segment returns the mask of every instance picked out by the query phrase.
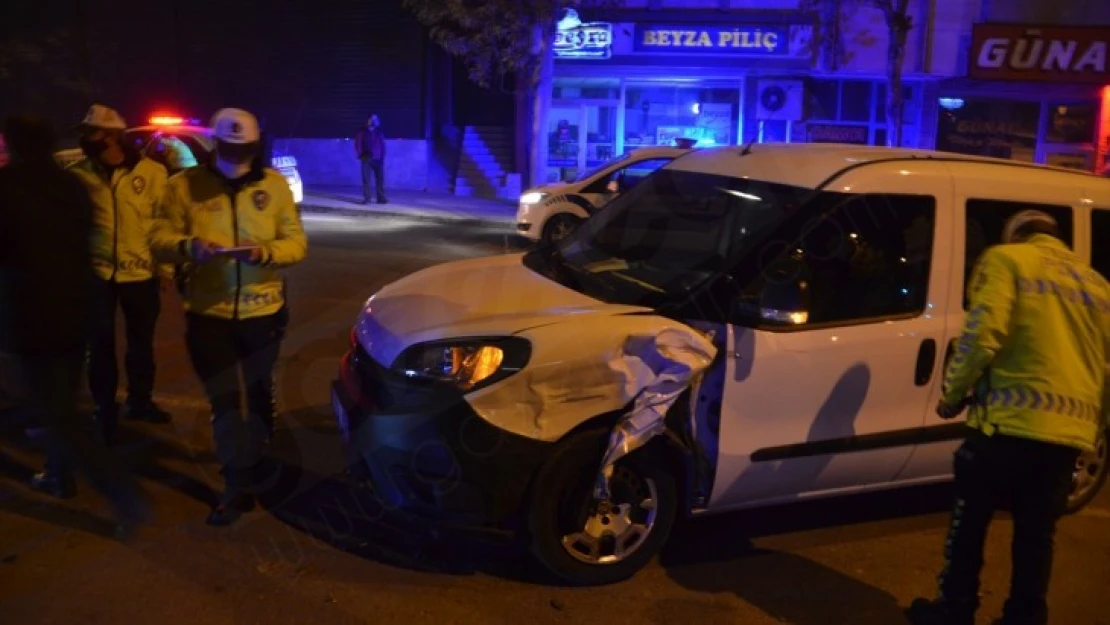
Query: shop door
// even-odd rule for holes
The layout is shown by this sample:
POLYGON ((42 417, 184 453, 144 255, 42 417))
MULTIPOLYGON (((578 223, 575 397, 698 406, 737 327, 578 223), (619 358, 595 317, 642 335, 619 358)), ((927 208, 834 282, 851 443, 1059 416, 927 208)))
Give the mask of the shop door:
POLYGON ((620 111, 619 101, 601 100, 575 100, 563 101, 557 100, 552 103, 548 118, 548 135, 547 182, 569 181, 605 163, 617 155, 617 117, 620 111))

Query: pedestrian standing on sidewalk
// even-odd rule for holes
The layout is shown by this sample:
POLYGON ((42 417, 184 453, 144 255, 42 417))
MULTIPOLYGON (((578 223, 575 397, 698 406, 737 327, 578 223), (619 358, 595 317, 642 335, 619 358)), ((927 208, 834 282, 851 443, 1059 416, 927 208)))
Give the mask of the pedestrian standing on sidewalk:
POLYGON ((127 374, 126 418, 155 423, 168 423, 172 417, 153 402, 155 376, 154 337, 160 310, 159 273, 169 285, 173 272, 167 267, 156 267, 152 259, 149 237, 155 214, 155 205, 161 200, 167 181, 166 168, 143 155, 123 137, 125 122, 115 110, 95 103, 78 127, 81 134, 80 145, 86 157, 69 168, 85 185, 94 205, 91 245, 94 279, 89 370, 89 386, 95 406, 94 415, 101 437, 109 444, 114 440, 118 413, 116 398, 119 381, 116 351, 116 310, 122 308, 126 334, 125 366, 127 374))
POLYGON ((12 163, 0 171, 0 269, 10 278, 11 296, 2 303, 14 325, 13 347, 21 362, 28 406, 35 424, 46 428, 47 469, 31 478, 33 488, 63 499, 76 496, 75 470, 83 471, 95 487, 112 502, 120 527, 126 534, 147 517, 146 498, 134 478, 117 466, 107 450, 84 435, 78 421, 78 403, 87 337, 87 314, 92 304, 89 240, 95 208, 81 183, 53 161, 55 135, 49 122, 36 117, 14 117, 7 119, 4 130, 11 147, 12 163))
POLYGON ((183 296, 186 312, 186 346, 211 405, 214 443, 226 488, 207 520, 210 525, 230 525, 255 505, 252 489, 266 448, 272 436, 276 414, 273 373, 288 320, 284 281, 278 270, 297 264, 306 257, 307 241, 289 184, 279 172, 262 164, 259 125, 252 113, 239 109, 221 109, 211 121, 217 146, 211 162, 188 170, 170 180, 169 188, 151 240, 158 258, 166 262, 192 263, 183 296), (247 409, 244 416, 240 400, 240 372, 246 385, 247 409))
POLYGON ((1056 223, 1049 214, 1025 210, 1010 219, 1003 230, 1003 243, 984 252, 969 283, 969 310, 955 355, 947 370, 937 414, 946 420, 958 416, 974 390, 969 435, 954 457, 957 499, 945 548, 946 563, 939 579, 939 598, 915 600, 907 615, 915 625, 973 625, 979 602, 979 581, 986 533, 994 512, 1008 504, 1014 520, 1012 580, 1001 623, 1005 625, 1044 625, 1048 623, 1047 597, 1052 566, 1056 523, 1065 510, 1079 453, 1093 451, 1106 425, 1102 404, 1110 336, 1110 285, 1062 243, 1056 223))
POLYGON ((384 175, 386 151, 386 143, 378 115, 373 113, 368 119, 366 125, 355 132, 355 143, 356 157, 360 159, 364 198, 362 203, 367 204, 371 202, 371 178, 373 178, 377 203, 382 204, 387 203, 384 185, 384 175))

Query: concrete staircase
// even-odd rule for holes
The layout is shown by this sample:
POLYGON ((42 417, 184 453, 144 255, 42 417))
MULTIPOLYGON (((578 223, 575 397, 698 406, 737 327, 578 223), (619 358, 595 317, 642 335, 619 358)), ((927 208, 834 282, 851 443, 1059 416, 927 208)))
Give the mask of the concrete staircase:
POLYGON ((453 194, 459 196, 493 198, 515 200, 520 196, 521 174, 512 173, 513 161, 513 132, 511 128, 484 126, 467 126, 463 131, 457 171, 453 187, 453 194))

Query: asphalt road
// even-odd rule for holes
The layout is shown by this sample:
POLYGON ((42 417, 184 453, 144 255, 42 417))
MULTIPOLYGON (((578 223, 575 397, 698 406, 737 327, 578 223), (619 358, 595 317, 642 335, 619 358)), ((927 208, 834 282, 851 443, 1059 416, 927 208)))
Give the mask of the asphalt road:
MULTIPOLYGON (((60 503, 30 492, 20 481, 39 463, 37 452, 18 440, 3 442, 0 472, 0 623, 208 623, 572 623, 768 623, 882 625, 904 622, 900 608, 920 594, 931 594, 941 557, 950 493, 938 488, 804 504, 693 521, 678 528, 662 558, 631 581, 604 588, 573 589, 555 585, 512 545, 491 546, 452 540, 430 542, 408 527, 387 521, 367 498, 334 476, 341 467, 327 391, 358 306, 380 285, 435 262, 503 251, 509 244, 499 231, 424 222, 309 215, 310 260, 290 272, 293 323, 279 364, 282 417, 275 449, 287 467, 262 506, 231 529, 208 528, 203 522, 219 482, 211 447, 206 407, 183 351, 180 305, 168 295, 158 333, 158 398, 177 417, 170 426, 128 425, 117 453, 135 468, 156 499, 156 520, 128 546, 111 540, 106 505, 85 487, 78 499, 60 503)), ((1052 595, 1053 623, 1110 624, 1104 602, 1110 571, 1110 492, 1104 492, 1092 507, 1061 523, 1052 595)), ((991 532, 984 581, 983 622, 999 613, 1008 583, 1010 521, 1000 516, 991 532)))

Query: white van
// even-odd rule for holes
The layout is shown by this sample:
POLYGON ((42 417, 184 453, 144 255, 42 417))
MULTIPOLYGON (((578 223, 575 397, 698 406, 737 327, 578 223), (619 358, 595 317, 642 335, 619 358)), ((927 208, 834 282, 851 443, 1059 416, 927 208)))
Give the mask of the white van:
POLYGON ((555 243, 569 235, 582 222, 622 193, 626 193, 654 171, 691 150, 677 147, 646 147, 633 150, 584 172, 573 180, 542 185, 528 189, 520 197, 516 226, 518 234, 533 241, 548 244, 555 243))
MULTIPOLYGON (((979 253, 999 240, 1006 217, 1031 207, 1055 215, 1066 241, 1104 275, 1110 274, 1110 180, 1075 171, 932 151, 837 145, 761 145, 694 151, 669 163, 555 247, 438 265, 403 278, 370 297, 359 317, 334 390, 334 410, 351 459, 365 474, 380 500, 417 519, 492 530, 520 524, 540 561, 573 583, 607 583, 630 576, 660 549, 677 517, 951 480, 952 455, 966 431, 962 419, 943 421, 935 413, 946 362, 965 315, 965 281, 979 253), (644 335, 658 335, 655 353, 642 348, 644 335), (699 375, 687 375, 703 353, 710 356, 699 375), (649 402, 666 415, 652 422, 649 402), (606 497, 599 497, 599 476, 607 482, 606 497)), ((1071 511, 1089 503, 1106 478, 1106 436, 1096 453, 1084 455, 1076 469, 1071 511)))

